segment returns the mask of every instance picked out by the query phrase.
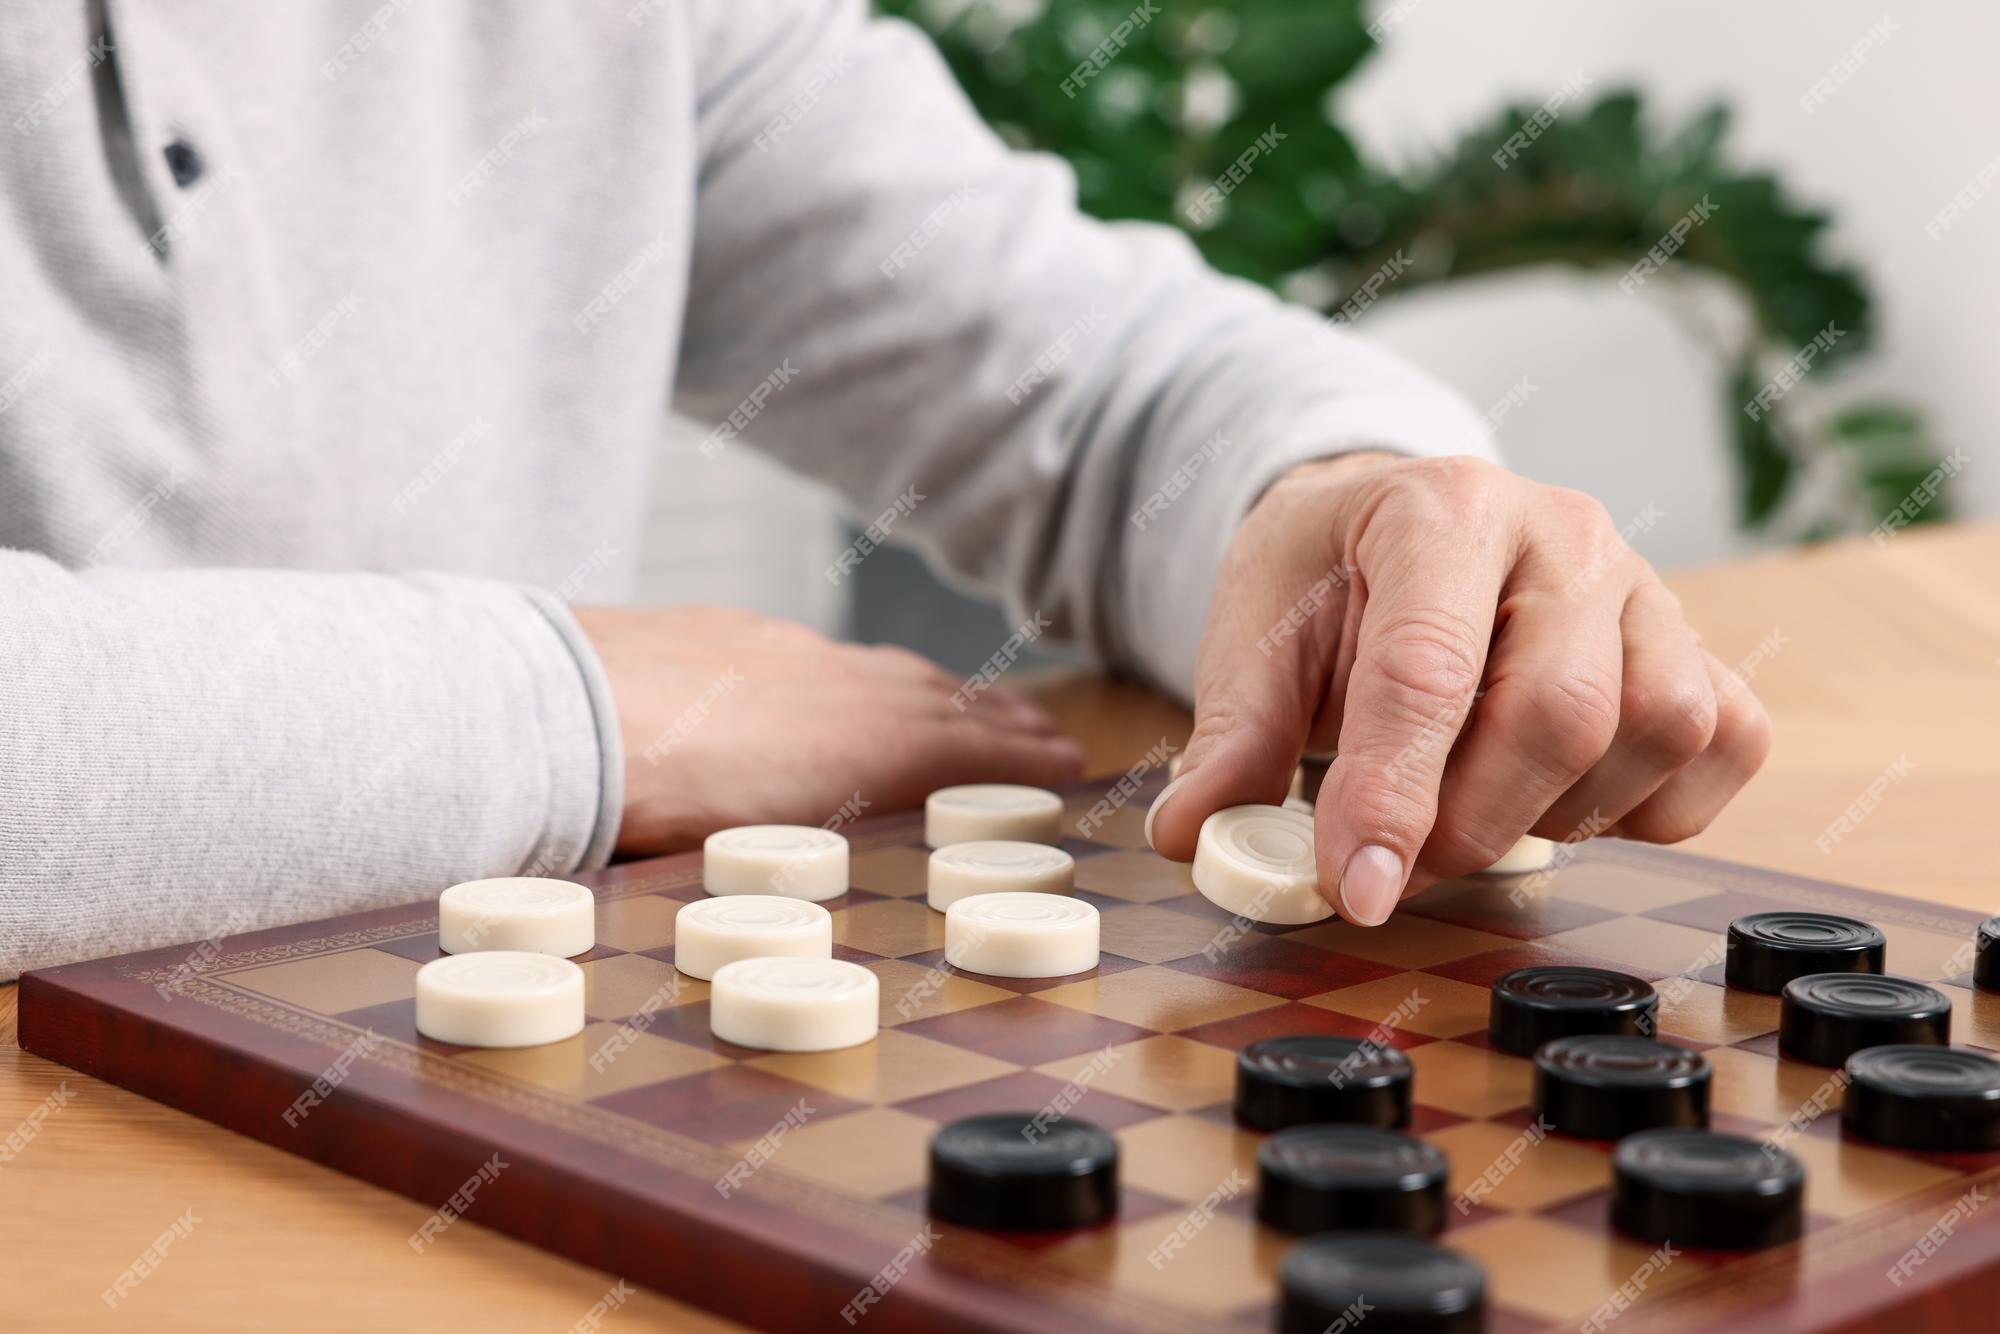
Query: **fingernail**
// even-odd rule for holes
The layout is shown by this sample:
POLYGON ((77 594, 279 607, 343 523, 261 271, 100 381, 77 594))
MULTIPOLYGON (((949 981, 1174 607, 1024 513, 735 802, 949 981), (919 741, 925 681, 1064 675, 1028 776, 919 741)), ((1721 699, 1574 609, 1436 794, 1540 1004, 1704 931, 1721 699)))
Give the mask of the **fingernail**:
POLYGON ((1191 773, 1185 771, 1168 783, 1149 808, 1145 819, 1144 832, 1149 848, 1157 851, 1153 838, 1154 822, 1157 815, 1177 789, 1191 777, 1191 773))
POLYGON ((1357 850, 1347 862, 1340 884, 1340 895, 1343 913, 1350 921, 1367 926, 1380 925, 1388 919, 1400 898, 1405 882, 1405 874, 1401 859, 1392 851, 1379 845, 1368 845, 1357 850))

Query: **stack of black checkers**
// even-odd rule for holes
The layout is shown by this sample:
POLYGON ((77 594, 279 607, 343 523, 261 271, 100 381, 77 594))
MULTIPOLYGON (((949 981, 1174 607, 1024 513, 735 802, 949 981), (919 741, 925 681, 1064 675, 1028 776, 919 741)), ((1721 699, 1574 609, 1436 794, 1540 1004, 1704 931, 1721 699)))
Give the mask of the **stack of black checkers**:
POLYGON ((1030 1114, 990 1114, 964 1118, 942 1127, 930 1141, 929 1212, 944 1220, 976 1228, 1000 1230, 1046 1230, 1089 1226, 1111 1217, 1117 1209, 1117 1145, 1111 1135, 1097 1126, 1069 1117, 1050 1123, 1030 1114))

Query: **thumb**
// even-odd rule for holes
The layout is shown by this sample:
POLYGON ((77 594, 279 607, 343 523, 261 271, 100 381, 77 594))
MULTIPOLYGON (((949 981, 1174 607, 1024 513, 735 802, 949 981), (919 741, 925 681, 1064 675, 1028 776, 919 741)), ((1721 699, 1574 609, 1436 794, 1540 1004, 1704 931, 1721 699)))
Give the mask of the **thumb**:
POLYGON ((1157 797, 1147 817, 1147 840, 1158 853, 1178 862, 1192 860, 1202 824, 1216 811, 1240 804, 1280 804, 1288 794, 1312 718, 1330 672, 1348 591, 1343 569, 1310 571, 1305 578, 1226 578, 1220 582, 1202 644, 1197 673, 1195 727, 1183 755, 1180 773, 1157 797))

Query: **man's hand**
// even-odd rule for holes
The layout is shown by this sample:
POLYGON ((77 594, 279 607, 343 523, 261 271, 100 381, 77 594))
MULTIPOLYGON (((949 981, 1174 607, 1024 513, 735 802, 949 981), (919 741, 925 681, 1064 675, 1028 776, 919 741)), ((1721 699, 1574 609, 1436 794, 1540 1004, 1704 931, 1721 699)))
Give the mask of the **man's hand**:
POLYGON ((917 805, 934 788, 977 780, 1049 786, 1078 777, 1083 753, 1039 707, 1004 689, 986 689, 962 712, 951 700, 962 683, 935 664, 904 649, 837 644, 799 625, 727 608, 677 608, 654 611, 579 609, 576 615, 603 661, 616 703, 625 752, 625 806, 617 847, 621 854, 650 854, 692 847, 716 829, 750 823, 823 823, 859 798, 884 810, 917 805))
POLYGON ((1487 866, 1526 832, 1563 840, 1604 832, 1657 843, 1698 833, 1758 769, 1770 748, 1770 720, 1743 682, 1704 650, 1660 579, 1622 540, 1602 506, 1582 493, 1538 485, 1474 459, 1405 460, 1369 453, 1299 467, 1268 490, 1236 534, 1220 575, 1197 662, 1195 727, 1179 778, 1161 794, 1149 818, 1149 839, 1166 857, 1191 860, 1201 824, 1213 811, 1241 803, 1279 803, 1301 752, 1338 752, 1317 800, 1315 827, 1320 890, 1350 921, 1381 924, 1404 893, 1487 866))

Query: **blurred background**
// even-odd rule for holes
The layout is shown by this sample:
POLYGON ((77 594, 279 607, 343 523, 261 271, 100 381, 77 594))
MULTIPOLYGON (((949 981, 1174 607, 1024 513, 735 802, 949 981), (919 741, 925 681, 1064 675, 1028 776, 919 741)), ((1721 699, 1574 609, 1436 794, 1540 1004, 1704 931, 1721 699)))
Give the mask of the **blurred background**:
MULTIPOLYGON (((1868 531, 1943 462, 1950 475, 1919 519, 2000 512, 2000 472, 1986 459, 1982 428, 2000 415, 1991 315, 2000 301, 2000 206, 1980 207, 2000 153, 1991 60, 2000 43, 2000 9, 1983 5, 1897 9, 1841 0, 1806 9, 1700 0, 1666 9, 1553 0, 1529 8, 1459 0, 1236 0, 1227 3, 1115 0, 879 0, 877 7, 929 31, 982 115, 1014 144, 1067 158, 1088 212, 1180 226, 1218 267, 1344 319, 1455 386, 1492 419, 1504 454, 1518 472, 1596 494, 1642 554, 1663 568, 1868 531), (1216 212, 1189 207, 1194 196, 1274 123, 1287 136, 1216 212), (1103 71, 1065 91, 1062 82, 1123 22, 1128 40, 1103 71), (1809 346, 1811 367, 1765 411, 1743 409, 1809 346), (1527 148, 1508 138, 1536 120, 1543 130, 1527 148)), ((981 662, 1009 630, 998 609, 945 588, 909 553, 880 550, 838 587, 823 572, 858 529, 828 494, 742 449, 709 466, 660 467, 641 594, 656 601, 730 601, 859 639, 904 643, 963 671, 981 662)), ((690 450, 706 425, 678 433, 669 448, 690 450)))

